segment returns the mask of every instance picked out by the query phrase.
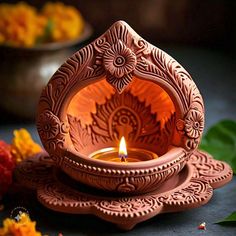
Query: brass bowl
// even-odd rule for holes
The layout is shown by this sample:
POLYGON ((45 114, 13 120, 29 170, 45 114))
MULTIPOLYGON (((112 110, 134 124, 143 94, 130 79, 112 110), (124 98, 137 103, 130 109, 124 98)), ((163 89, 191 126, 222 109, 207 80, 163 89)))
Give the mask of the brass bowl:
POLYGON ((82 34, 77 39, 64 42, 59 42, 43 44, 32 48, 22 48, 6 46, 1 46, 0 51, 2 56, 2 60, 0 64, 1 83, 0 84, 0 106, 11 113, 21 117, 31 119, 35 117, 35 112, 42 89, 47 83, 50 78, 61 64, 66 60, 73 50, 72 47, 76 47, 75 51, 83 45, 83 42, 87 40, 92 34, 92 27, 86 23, 82 34))

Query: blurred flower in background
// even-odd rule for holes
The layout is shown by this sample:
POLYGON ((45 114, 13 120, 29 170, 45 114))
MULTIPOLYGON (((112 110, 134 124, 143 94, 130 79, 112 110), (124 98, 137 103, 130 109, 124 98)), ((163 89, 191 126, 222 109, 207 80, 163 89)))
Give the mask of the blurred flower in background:
POLYGON ((54 3, 48 2, 50 3, 46 3, 42 10, 42 15, 47 19, 48 25, 51 24, 49 31, 48 40, 53 41, 64 41, 76 38, 79 34, 80 35, 83 29, 84 23, 83 19, 80 13, 76 8, 71 6, 67 6, 62 3, 58 2, 59 3, 54 3))
POLYGON ((34 154, 38 153, 42 151, 42 149, 39 144, 35 143, 30 134, 27 130, 22 128, 23 129, 15 130, 13 131, 14 136, 12 141, 11 150, 12 153, 16 162, 17 163, 34 155, 34 154))
POLYGON ((14 136, 11 144, 7 144, 4 140, 0 140, 0 201, 5 193, 7 192, 9 188, 12 183, 12 177, 15 166, 20 162, 28 158, 33 156, 38 153, 42 151, 42 149, 40 145, 35 142, 34 141, 31 136, 29 132, 25 129, 21 129, 17 130, 14 130, 13 133, 14 136))
POLYGON ((46 19, 41 17, 38 19, 36 9, 30 6, 25 3, 19 3, 15 5, 5 4, 0 4, 0 40, 1 44, 6 44, 14 46, 34 46, 36 38, 43 34, 46 23, 46 19))
POLYGON ((3 226, 4 227, 0 228, 0 236, 41 236, 42 234, 36 230, 36 223, 35 221, 31 221, 30 217, 27 214, 23 213, 20 216, 20 217, 19 221, 16 221, 13 219, 8 218, 3 221, 3 226))
POLYGON ((11 4, 7 2, 0 4, 0 54, 3 59, 0 64, 1 83, 0 84, 0 108, 7 112, 8 118, 0 118, 6 121, 15 117, 20 117, 30 120, 34 119, 36 109, 41 92, 43 88, 53 74, 68 57, 80 48, 83 44, 92 34, 92 27, 85 21, 77 7, 73 6, 60 2, 56 2, 40 1, 40 5, 35 1, 18 2, 9 0, 9 2, 17 2, 11 4))
POLYGON ((15 4, 10 4, 4 3, 0 4, 0 44, 19 47, 20 46, 27 47, 31 47, 35 46, 39 44, 51 42, 61 42, 74 39, 80 36, 83 30, 84 25, 84 21, 79 11, 74 7, 66 5, 60 2, 54 2, 56 3, 49 2, 45 4, 41 10, 38 10, 34 7, 24 2, 20 2, 15 4))

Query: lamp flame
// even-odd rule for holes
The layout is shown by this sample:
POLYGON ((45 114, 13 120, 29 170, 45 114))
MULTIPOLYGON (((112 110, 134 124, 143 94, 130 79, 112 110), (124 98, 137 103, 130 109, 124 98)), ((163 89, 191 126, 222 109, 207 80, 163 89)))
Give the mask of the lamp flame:
POLYGON ((126 144, 124 136, 123 135, 120 141, 119 148, 119 157, 120 157, 122 162, 125 162, 126 160, 127 155, 127 151, 126 144))

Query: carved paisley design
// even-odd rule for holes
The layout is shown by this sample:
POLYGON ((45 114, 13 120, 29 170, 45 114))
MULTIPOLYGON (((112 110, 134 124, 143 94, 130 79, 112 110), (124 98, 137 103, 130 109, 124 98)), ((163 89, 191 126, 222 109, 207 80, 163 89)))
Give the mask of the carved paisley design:
POLYGON ((201 200, 209 198, 209 194, 211 196, 213 191, 212 190, 212 189, 207 182, 199 179, 195 179, 193 177, 186 187, 169 195, 168 200, 167 198, 164 202, 171 205, 183 205, 187 203, 189 204, 189 203, 201 201, 201 200))
POLYGON ((205 152, 198 150, 191 155, 189 162, 196 167, 196 177, 204 179, 210 183, 213 188, 217 188, 223 185, 227 180, 232 178, 233 173, 231 168, 229 167, 227 163, 221 161, 217 161, 213 159, 213 157, 209 154, 205 152))
POLYGON ((136 65, 136 55, 128 48, 125 45, 122 41, 118 40, 118 42, 117 43, 112 45, 109 49, 105 51, 103 58, 103 60, 104 66, 108 73, 107 78, 108 82, 112 85, 121 93, 125 88, 131 81, 132 79, 132 75, 131 73, 134 69, 136 65))
POLYGON ((199 143, 199 139, 186 138, 185 141, 185 148, 188 150, 192 150, 196 149, 199 143))

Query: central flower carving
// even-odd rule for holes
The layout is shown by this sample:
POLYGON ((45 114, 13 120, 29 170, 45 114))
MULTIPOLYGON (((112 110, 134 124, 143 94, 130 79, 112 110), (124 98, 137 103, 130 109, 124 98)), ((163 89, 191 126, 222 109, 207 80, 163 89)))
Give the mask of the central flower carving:
POLYGON ((104 53, 103 60, 104 66, 107 71, 108 72, 107 77, 108 82, 112 85, 121 93, 127 85, 131 82, 132 78, 132 72, 135 68, 137 62, 136 59, 136 55, 132 52, 130 48, 127 48, 125 44, 121 41, 120 40, 115 44, 114 44, 104 53))

